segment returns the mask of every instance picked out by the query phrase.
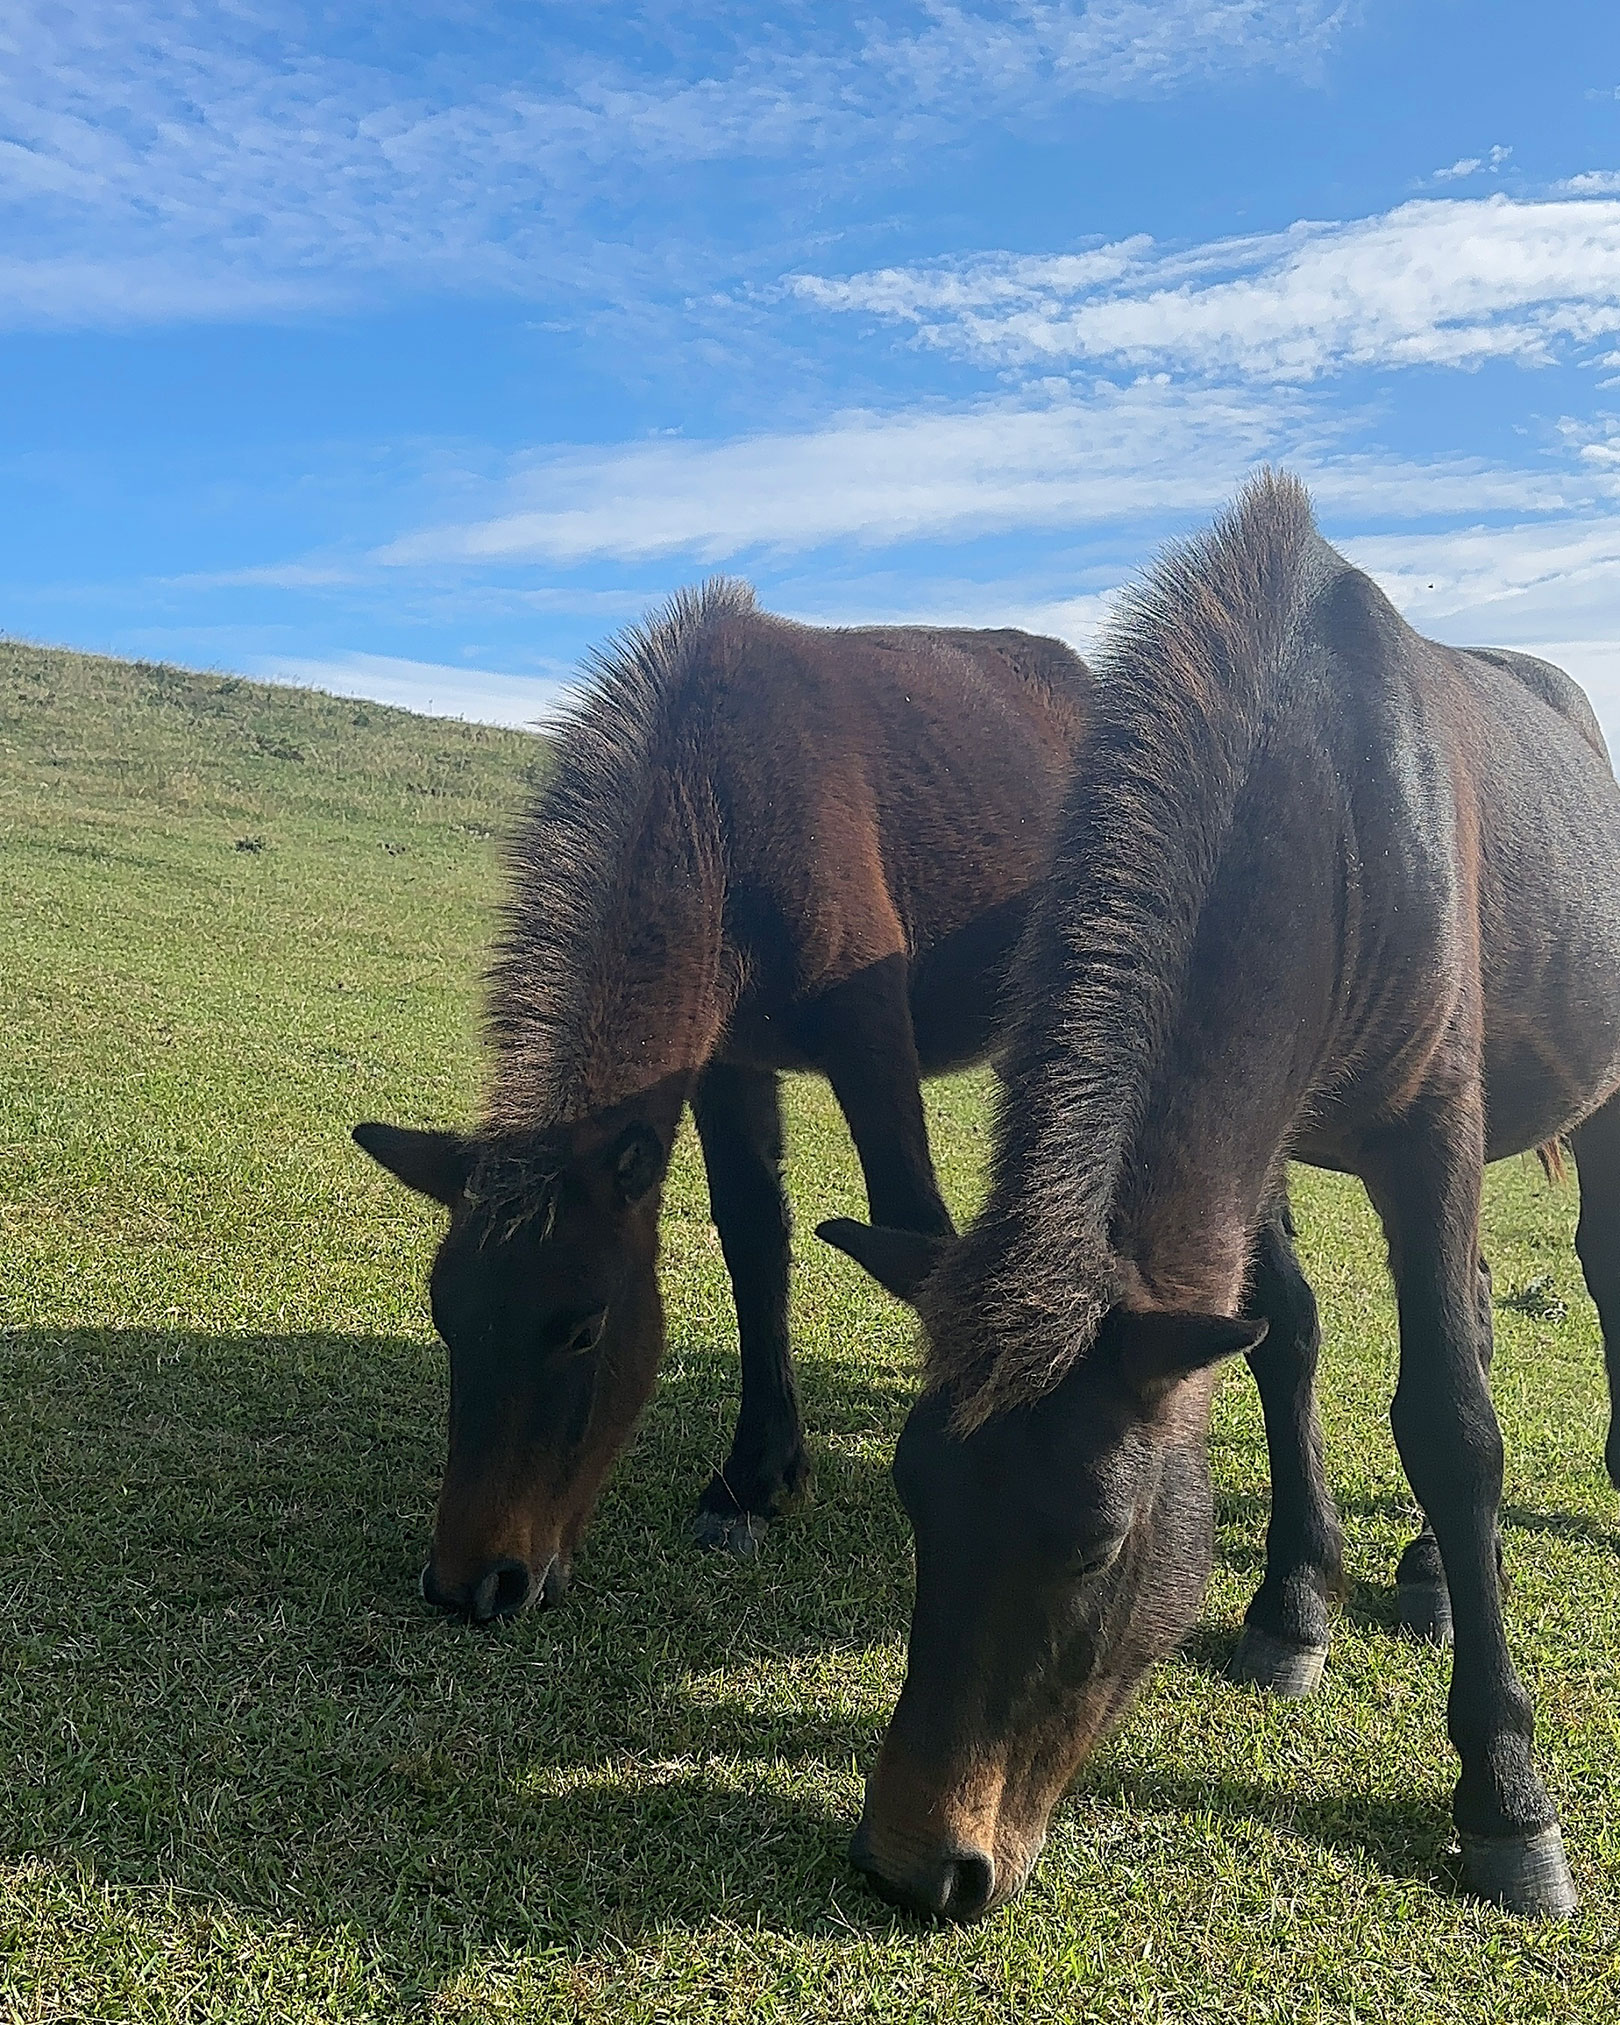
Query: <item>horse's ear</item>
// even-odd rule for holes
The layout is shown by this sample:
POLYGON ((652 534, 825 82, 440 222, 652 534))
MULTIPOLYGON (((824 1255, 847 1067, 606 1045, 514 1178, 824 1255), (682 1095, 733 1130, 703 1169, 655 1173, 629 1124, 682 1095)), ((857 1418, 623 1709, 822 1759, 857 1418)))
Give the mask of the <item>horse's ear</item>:
POLYGON ((1114 1322, 1119 1331, 1121 1360, 1132 1381, 1144 1391, 1155 1391, 1227 1359, 1251 1351, 1264 1339, 1269 1324, 1262 1318, 1229 1318, 1210 1314, 1172 1311, 1138 1312, 1115 1309, 1114 1322))
POLYGON ((476 1143, 470 1138, 453 1132, 416 1130, 382 1123, 361 1123, 352 1128, 353 1141, 407 1186, 450 1208, 462 1199, 476 1156, 476 1143))
POLYGON ((868 1226, 850 1218, 835 1218, 818 1224, 815 1235, 850 1256, 888 1291, 909 1304, 952 1240, 948 1238, 888 1227, 868 1226))

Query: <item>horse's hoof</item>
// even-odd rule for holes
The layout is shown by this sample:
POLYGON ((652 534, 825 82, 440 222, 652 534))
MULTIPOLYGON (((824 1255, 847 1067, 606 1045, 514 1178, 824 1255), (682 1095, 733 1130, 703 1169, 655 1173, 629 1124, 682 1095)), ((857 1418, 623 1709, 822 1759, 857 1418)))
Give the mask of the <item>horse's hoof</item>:
POLYGON ((1397 1584, 1397 1602, 1399 1625, 1405 1634, 1417 1640, 1444 1647, 1451 1644, 1453 1637, 1453 1618, 1449 1591, 1442 1582, 1413 1582, 1397 1584))
POLYGON ((693 1523, 692 1536, 694 1543, 703 1550, 726 1552, 739 1559, 756 1559, 761 1552, 768 1530, 768 1521, 758 1513, 700 1510, 693 1523))
POLYGON ((1568 1918, 1580 1903, 1557 1823, 1526 1835, 1500 1839, 1460 1834, 1466 1880, 1477 1896, 1518 1915, 1536 1918, 1568 1918))
POLYGON ((1313 1692, 1323 1677, 1328 1648, 1324 1645, 1305 1645, 1282 1639, 1252 1626, 1245 1626, 1226 1668, 1228 1678, 1237 1683, 1259 1687, 1282 1698, 1302 1698, 1313 1692))

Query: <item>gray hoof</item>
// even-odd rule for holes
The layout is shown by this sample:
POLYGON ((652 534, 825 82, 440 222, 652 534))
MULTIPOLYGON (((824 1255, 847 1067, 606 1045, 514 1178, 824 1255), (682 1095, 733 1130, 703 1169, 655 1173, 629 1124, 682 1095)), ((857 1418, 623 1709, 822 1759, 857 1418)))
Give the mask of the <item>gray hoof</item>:
POLYGON ((1460 1834, 1466 1880, 1476 1895, 1518 1915, 1535 1918, 1569 1918, 1578 1907, 1578 1895, 1565 1854, 1559 1826, 1555 1823, 1523 1837, 1495 1838, 1460 1834))
POLYGON ((698 1513, 693 1523, 692 1537, 695 1544, 705 1550, 726 1552, 740 1559, 756 1559, 761 1552, 768 1530, 768 1521, 758 1514, 743 1512, 724 1513, 704 1510, 698 1513))
POLYGON ((1328 1646, 1309 1646, 1278 1638, 1253 1626, 1246 1626, 1226 1668, 1228 1678, 1237 1683, 1259 1687, 1283 1698, 1303 1698, 1313 1692, 1323 1677, 1328 1646))
POLYGON ((1397 1605, 1400 1629, 1407 1635, 1417 1640, 1443 1647, 1451 1644, 1453 1637, 1452 1609, 1448 1590, 1443 1583, 1402 1583, 1397 1586, 1397 1605))

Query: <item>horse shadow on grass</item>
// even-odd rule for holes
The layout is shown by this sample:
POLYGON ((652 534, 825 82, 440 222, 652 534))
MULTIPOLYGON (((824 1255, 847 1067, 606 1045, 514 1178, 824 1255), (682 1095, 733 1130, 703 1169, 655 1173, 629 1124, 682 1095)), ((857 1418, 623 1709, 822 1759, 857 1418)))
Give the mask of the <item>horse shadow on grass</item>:
MULTIPOLYGON (((1401 1543, 1389 1553, 1389 1578, 1380 1580, 1349 1572, 1335 1610, 1348 1624, 1398 1636, 1400 1621, 1394 1574, 1401 1547, 1423 1526, 1422 1512, 1410 1494, 1396 1491, 1385 1494, 1335 1494, 1340 1517, 1352 1523, 1366 1520, 1401 1543)), ((1269 1490, 1216 1490, 1217 1559, 1225 1571, 1246 1575, 1257 1588, 1265 1568, 1265 1532, 1270 1513, 1269 1490)), ((1620 1532, 1578 1514, 1539 1510, 1514 1501, 1502 1504, 1499 1521, 1505 1530, 1547 1534, 1620 1555, 1620 1532)), ((1224 1673, 1242 1631, 1239 1624, 1216 1624, 1201 1621, 1183 1644, 1182 1657, 1209 1672, 1224 1673)), ((1509 1542, 1509 1580, 1511 1584, 1511 1546, 1509 1542)))
POLYGON ((1305 1793, 1232 1778, 1196 1779, 1169 1772, 1114 1769, 1103 1763, 1086 1776, 1070 1805, 1086 1813, 1117 1807, 1153 1814, 1212 1815, 1273 1828, 1313 1841, 1327 1849, 1369 1856, 1390 1877, 1462 1889, 1461 1865, 1448 1814, 1423 1797, 1397 1798, 1352 1788, 1305 1793))
MULTIPOLYGON (((39 1330, 0 1340, 15 1428, 0 1506, 0 1631, 26 1690, 10 1703, 27 1730, 5 1741, 42 1773, 0 1796, 0 1839, 8 1854, 87 1870, 108 1885, 197 1895, 306 1934, 357 1933, 400 1990, 432 1987, 477 1953, 583 1947, 716 1920, 792 1931, 891 1926, 894 1916, 855 1885, 843 1858, 869 1760, 897 1689, 910 1600, 909 1536, 886 1470, 906 1397, 849 1366, 828 1366, 805 1387, 821 1493, 749 1563, 702 1555, 686 1543, 691 1506, 730 1433, 735 1359, 688 1348, 609 1487, 564 1608, 478 1631, 431 1613, 415 1594, 442 1457, 445 1375, 435 1346, 405 1337, 39 1330), (822 1410, 835 1438, 816 1440, 822 1410)), ((1385 1822, 1374 1802, 1353 1795, 1286 1806, 1303 1834, 1412 1850, 1432 1875, 1421 1806, 1385 1822)), ((1195 1790, 1201 1809, 1265 1818, 1281 1804, 1262 1787, 1195 1790)), ((1193 1791, 1170 1775, 1118 1792, 1143 1807, 1183 1808, 1193 1791)))
MULTIPOLYGON (((1252 1588, 1258 1587, 1265 1570, 1265 1535, 1270 1513, 1270 1490, 1216 1490, 1217 1559, 1224 1570, 1247 1577, 1252 1588)), ((1335 1609, 1348 1622, 1369 1629, 1396 1632, 1399 1620, 1393 1573, 1401 1550, 1397 1545, 1388 1556, 1389 1576, 1382 1580, 1347 1572, 1344 1588, 1335 1609)), ((1421 1530, 1421 1511, 1411 1496, 1397 1491, 1384 1494, 1336 1493, 1336 1507, 1353 1532, 1358 1522, 1369 1522, 1383 1532, 1393 1533, 1402 1544, 1421 1530)), ((1222 1671, 1239 1637, 1239 1627, 1200 1626, 1185 1647, 1188 1657, 1222 1671)))
POLYGON ((806 1385, 819 1494, 750 1563, 701 1553, 687 1542, 692 1508, 730 1436, 736 1357, 686 1349, 604 1497, 565 1606, 480 1630, 432 1613, 416 1595, 443 1455, 445 1370, 434 1345, 400 1337, 39 1330, 0 1337, 0 1376, 14 1409, 0 1492, 0 1644, 27 1689, 11 1701, 3 1747, 42 1773, 0 1795, 0 1844, 10 1856, 86 1869, 108 1885, 202 1896, 301 1931, 357 1932, 403 1986, 486 1949, 569 1947, 712 1918, 820 1929, 834 1912, 828 1885, 864 1909, 842 1857, 860 1795, 855 1760, 869 1756, 895 1687, 909 1601, 908 1535, 885 1468, 905 1399, 831 1367, 806 1385), (825 1667, 864 1654, 865 1694, 826 1693, 825 1667), (818 1393, 836 1387, 831 1442, 816 1437, 818 1393))
POLYGON ((1548 1534, 1596 1548, 1610 1555, 1620 1555, 1620 1530, 1577 1514, 1539 1511, 1516 1503, 1509 1503, 1502 1506, 1501 1516, 1503 1524, 1527 1532, 1548 1534))

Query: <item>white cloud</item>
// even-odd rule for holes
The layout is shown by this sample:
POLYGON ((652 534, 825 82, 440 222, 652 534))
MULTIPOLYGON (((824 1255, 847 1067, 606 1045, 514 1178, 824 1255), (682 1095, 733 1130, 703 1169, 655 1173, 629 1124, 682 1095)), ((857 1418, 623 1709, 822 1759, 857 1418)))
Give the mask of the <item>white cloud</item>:
POLYGON ((1494 198, 1413 201, 1383 216, 1334 225, 1304 222, 1278 233, 1217 242, 1187 252, 1161 251, 1142 238, 1052 259, 990 254, 975 260, 833 278, 799 274, 787 284, 801 299, 828 309, 863 312, 914 326, 922 341, 999 366, 1055 367, 1080 362, 1301 381, 1354 366, 1473 366, 1495 357, 1538 365, 1620 331, 1620 203, 1593 200, 1525 203, 1494 198))
MULTIPOLYGON (((772 609, 809 624, 837 625, 904 624, 997 628, 1012 625, 1034 633, 1059 637, 1085 652, 1094 647, 1131 565, 1116 554, 1106 560, 1086 558, 1084 575, 1102 581, 1107 588, 1080 591, 1062 588, 1051 566, 1043 577, 969 581, 959 576, 929 578, 843 570, 830 578, 782 585, 766 598, 772 609)), ((1064 560, 1064 572, 1072 579, 1077 564, 1072 556, 1064 560)))
POLYGON ((0 232, 0 323, 93 324, 271 315, 373 300, 378 286, 540 293, 616 266, 665 273, 673 252, 663 233, 631 252, 636 204, 667 202, 669 169, 721 159, 765 163, 816 204, 834 175, 869 177, 914 142, 976 122, 1038 119, 1077 97, 1163 93, 1209 75, 1264 69, 1308 75, 1333 41, 1343 9, 1327 0, 1091 0, 1091 5, 928 1, 883 10, 881 24, 850 7, 805 8, 767 37, 751 7, 717 5, 698 27, 653 4, 629 11, 636 62, 603 56, 560 8, 538 19, 470 15, 448 36, 439 6, 319 8, 277 0, 203 11, 187 0, 14 1, 0 22, 0 232))
POLYGON ((329 305, 343 293, 333 282, 294 274, 201 271, 163 251, 126 257, 110 251, 106 256, 26 257, 0 253, 0 328, 107 327, 171 321, 280 320, 329 305))
POLYGON ((354 568, 328 564, 296 561, 223 570, 190 572, 161 579, 164 588, 191 591, 244 588, 300 591, 330 589, 355 583, 358 579, 354 568))
POLYGON ((762 434, 706 443, 671 440, 554 455, 528 462, 472 519, 415 531, 375 551, 371 560, 393 567, 555 565, 679 554, 708 565, 751 552, 800 552, 840 542, 870 546, 1021 530, 1129 525, 1212 510, 1262 458, 1288 462, 1305 472, 1328 510, 1358 517, 1557 512, 1608 495, 1616 481, 1605 469, 1531 473, 1464 459, 1406 460, 1344 445, 1359 417, 1341 416, 1331 425, 1291 392, 1176 386, 1156 377, 1121 388, 1102 383, 1080 398, 1064 387, 962 408, 924 408, 889 416, 855 412, 805 432, 762 434))
POLYGON ((1590 515, 1503 526, 1472 525, 1447 531, 1368 535, 1344 541, 1345 552, 1374 575, 1413 622, 1461 643, 1529 646, 1554 634, 1598 637, 1607 629, 1620 641, 1620 515, 1590 515))
POLYGON ((1564 192, 1577 196, 1620 195, 1620 170, 1592 170, 1570 177, 1558 186, 1564 192))
POLYGON ((1497 173, 1513 153, 1512 147, 1500 144, 1490 146, 1486 157, 1463 157, 1447 167, 1435 171, 1432 180, 1442 182, 1468 179, 1485 167, 1492 174, 1497 173))
POLYGON ((544 675, 517 675, 348 651, 324 659, 267 655, 249 656, 241 663, 243 671, 260 679, 387 703, 423 713, 524 728, 542 725, 563 706, 574 671, 559 667, 544 675))
POLYGON ((1159 382, 1103 389, 1084 403, 1061 395, 1038 403, 995 402, 964 409, 845 415, 819 429, 703 443, 670 440, 546 458, 521 471, 484 518, 409 535, 378 552, 377 560, 394 565, 455 562, 485 564, 542 559, 567 566, 595 557, 638 559, 681 551, 709 564, 753 549, 802 550, 840 541, 874 544, 1008 528, 1116 520, 1204 505, 1274 441, 1277 405, 1238 395, 1189 397, 1159 382))
POLYGON ((1129 97, 1157 95, 1217 73, 1267 70, 1312 77, 1342 30, 1347 9, 1337 0, 1089 0, 1089 4, 1028 0, 1012 5, 949 4, 949 0, 930 0, 920 11, 924 24, 911 33, 873 32, 864 55, 873 69, 903 78, 909 96, 937 100, 970 87, 975 96, 1032 112, 1069 97, 1129 97))

